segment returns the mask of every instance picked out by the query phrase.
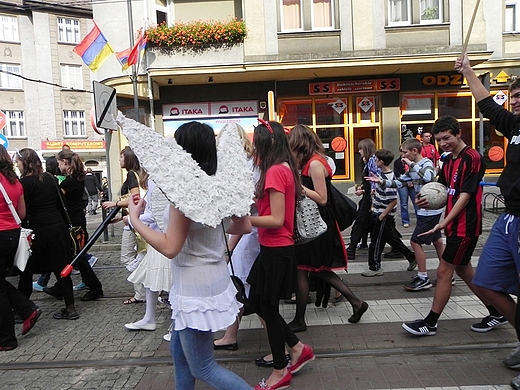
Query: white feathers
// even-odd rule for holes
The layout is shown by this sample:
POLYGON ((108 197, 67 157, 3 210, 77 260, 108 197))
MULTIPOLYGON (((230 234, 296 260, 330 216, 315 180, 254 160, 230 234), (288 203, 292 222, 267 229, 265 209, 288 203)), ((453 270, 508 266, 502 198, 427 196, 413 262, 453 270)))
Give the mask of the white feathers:
POLYGON ((247 165, 247 159, 235 124, 229 124, 223 127, 217 147, 217 173, 213 176, 208 176, 184 149, 176 143, 174 139, 168 139, 142 124, 126 117, 119 112, 117 120, 129 142, 130 146, 138 158, 140 163, 171 203, 191 220, 213 227, 217 226, 223 219, 234 215, 239 216, 247 215, 253 202, 254 186, 251 177, 251 172, 247 165))

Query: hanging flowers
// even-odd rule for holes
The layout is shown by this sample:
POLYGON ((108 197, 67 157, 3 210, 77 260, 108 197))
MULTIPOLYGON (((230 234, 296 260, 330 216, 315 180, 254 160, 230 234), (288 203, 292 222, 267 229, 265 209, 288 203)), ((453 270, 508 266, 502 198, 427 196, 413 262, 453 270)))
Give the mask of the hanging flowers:
POLYGON ((170 26, 165 23, 149 27, 145 33, 146 39, 149 45, 161 48, 193 48, 209 46, 228 45, 238 44, 243 42, 247 34, 245 23, 243 20, 235 18, 227 22, 217 21, 198 21, 187 23, 177 23, 170 26))

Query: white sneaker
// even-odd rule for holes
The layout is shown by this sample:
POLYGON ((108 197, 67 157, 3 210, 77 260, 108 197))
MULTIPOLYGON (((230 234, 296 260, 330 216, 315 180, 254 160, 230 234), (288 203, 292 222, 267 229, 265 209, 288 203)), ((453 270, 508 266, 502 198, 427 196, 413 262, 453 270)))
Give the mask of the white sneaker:
POLYGON ((361 275, 367 277, 381 276, 383 275, 383 271, 381 269, 376 271, 372 270, 369 269, 369 270, 362 272, 361 275))

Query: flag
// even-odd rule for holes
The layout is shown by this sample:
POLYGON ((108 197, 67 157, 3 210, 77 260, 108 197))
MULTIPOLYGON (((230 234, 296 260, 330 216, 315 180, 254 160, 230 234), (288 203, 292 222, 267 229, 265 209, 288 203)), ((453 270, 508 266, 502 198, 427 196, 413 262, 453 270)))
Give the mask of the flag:
POLYGON ((119 52, 115 52, 115 55, 120 64, 121 64, 122 68, 123 71, 127 69, 129 67, 128 60, 129 55, 131 51, 131 48, 129 48, 119 52))
POLYGON ((133 65, 138 63, 139 58, 142 58, 146 45, 147 42, 145 38, 142 30, 141 30, 137 39, 134 45, 131 49, 127 60, 128 66, 129 66, 133 65))
POLYGON ((80 56, 85 64, 95 73, 99 68, 114 51, 96 24, 94 22, 94 26, 92 29, 83 39, 80 43, 73 48, 73 51, 80 56))

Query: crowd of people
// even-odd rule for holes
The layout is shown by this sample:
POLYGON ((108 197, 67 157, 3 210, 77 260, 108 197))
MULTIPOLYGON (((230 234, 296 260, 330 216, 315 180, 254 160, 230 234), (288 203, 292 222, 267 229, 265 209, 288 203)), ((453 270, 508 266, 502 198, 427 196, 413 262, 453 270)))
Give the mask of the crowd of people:
MULTIPOLYGON (((384 245, 389 244, 394 255, 407 258, 409 272, 418 267, 417 274, 402 287, 411 292, 433 287, 426 265, 425 245, 433 245, 438 258, 435 289, 431 310, 423 319, 401 324, 405 331, 416 336, 436 335, 438 320, 451 295, 454 272, 460 277, 485 306, 490 314, 470 328, 476 332, 485 332, 508 323, 514 326, 520 339, 520 310, 510 295, 519 295, 520 252, 519 248, 520 184, 513 170, 520 159, 518 133, 520 126, 520 80, 510 84, 510 100, 514 113, 497 106, 470 66, 465 54, 454 65, 464 75, 483 115, 508 138, 507 163, 497 184, 505 200, 505 213, 498 217, 474 271, 470 260, 482 231, 482 179, 486 168, 481 154, 464 143, 457 118, 444 115, 416 138, 403 139, 397 159, 391 150, 377 148, 371 139, 360 140, 358 150, 363 162, 362 182, 354 191, 360 198, 349 244, 344 244, 331 195, 333 172, 319 137, 306 125, 298 125, 287 131, 279 122, 259 120, 252 142, 246 132, 236 124, 224 126, 216 140, 211 126, 197 122, 185 123, 174 134, 176 148, 167 143, 151 146, 141 145, 143 126, 137 139, 134 127, 142 126, 125 118, 120 124, 131 145, 120 152, 120 166, 128 173, 116 200, 101 199, 103 209, 122 208, 122 214, 112 222, 124 221, 121 248, 121 262, 130 272, 128 279, 134 286, 134 296, 122 302, 127 305, 146 302, 143 319, 123 325, 130 331, 155 331, 156 304, 164 291, 172 311, 172 325, 165 339, 170 342, 177 389, 193 389, 198 378, 216 389, 252 389, 247 382, 215 361, 213 350, 238 350, 238 330, 242 315, 258 314, 267 333, 271 354, 255 360, 258 366, 273 368, 269 376, 254 386, 255 390, 287 389, 293 376, 315 359, 312 346, 302 343, 295 333, 307 331, 305 315, 310 290, 329 291, 333 288, 352 305, 348 322, 359 323, 369 304, 354 294, 336 271, 347 269, 347 260, 355 258, 357 249, 368 248, 368 270, 361 274, 367 277, 381 276, 384 245), (296 205, 304 195, 315 202, 328 230, 307 243, 295 244, 294 232, 296 205), (233 189, 251 198, 232 206, 217 198, 203 211, 191 208, 199 181, 233 189), (437 180, 447 187, 446 209, 431 209, 427 199, 418 195, 424 185, 437 180), (397 202, 403 228, 410 227, 410 201, 417 217, 408 249, 396 227, 397 202), (157 147, 167 149, 176 164, 167 175, 158 166, 157 147), (295 318, 289 323, 280 315, 279 303, 295 297, 295 318), (248 308, 236 299, 237 288, 230 278, 230 265, 244 286, 248 308), (176 187, 188 168, 195 172, 192 182, 176 187), (221 143, 230 150, 226 161, 218 152, 221 143), (227 330, 221 339, 214 340, 213 332, 227 330), (447 156, 442 162, 433 139, 447 156)), ((52 158, 44 171, 39 155, 29 147, 17 151, 14 160, 21 175, 18 179, 11 156, 0 145, 0 181, 24 226, 33 230, 32 254, 23 273, 12 266, 20 229, 5 197, 0 197, 0 275, 0 352, 18 347, 14 329, 15 315, 23 322, 22 335, 32 330, 42 312, 30 299, 34 283, 49 294, 64 300, 65 307, 52 316, 56 319, 78 320, 71 278, 59 276, 61 271, 72 259, 68 221, 81 228, 88 239, 85 214, 96 215, 100 195, 107 194, 107 182, 102 185, 74 151, 63 149, 55 158, 57 169, 52 167, 52 158), (6 276, 19 274, 18 289, 6 280, 6 276), (57 283, 48 288, 49 273, 54 273, 57 283), (35 274, 43 275, 33 283, 35 274)), ((87 254, 74 263, 88 291, 80 300, 97 300, 105 295, 87 254)), ((520 367, 520 346, 503 362, 510 368, 520 367)), ((510 385, 520 390, 520 375, 510 385)))

